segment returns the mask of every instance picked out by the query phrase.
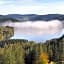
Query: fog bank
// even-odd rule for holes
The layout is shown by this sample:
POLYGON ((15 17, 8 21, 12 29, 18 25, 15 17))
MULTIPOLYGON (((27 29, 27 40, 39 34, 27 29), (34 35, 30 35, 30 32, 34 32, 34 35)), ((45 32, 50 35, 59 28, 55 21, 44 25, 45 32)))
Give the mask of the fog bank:
POLYGON ((49 22, 43 21, 39 21, 31 22, 33 21, 21 22, 14 22, 8 21, 1 24, 3 26, 9 26, 14 27, 14 31, 15 35, 16 33, 29 34, 27 35, 34 34, 40 35, 43 34, 55 34, 62 31, 63 29, 63 23, 62 22, 57 20, 52 20, 54 21, 47 21, 49 22))

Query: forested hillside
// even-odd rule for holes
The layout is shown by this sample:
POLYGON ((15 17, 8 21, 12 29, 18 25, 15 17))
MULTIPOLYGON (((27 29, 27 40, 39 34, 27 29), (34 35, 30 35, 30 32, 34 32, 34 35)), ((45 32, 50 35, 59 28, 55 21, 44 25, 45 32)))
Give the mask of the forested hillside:
POLYGON ((62 14, 51 14, 43 15, 31 14, 27 14, 23 15, 19 14, 10 14, 8 15, 0 15, 0 22, 3 22, 11 20, 12 22, 16 22, 17 20, 17 22, 22 21, 20 22, 29 21, 46 21, 57 20, 64 21, 64 15, 62 14))
MULTIPOLYGON (((57 64, 62 64, 61 61, 64 61, 64 34, 62 37, 58 39, 54 39, 50 40, 45 43, 47 50, 48 55, 51 61, 52 60, 56 62, 60 62, 57 64)), ((63 62, 63 64, 64 64, 64 63, 63 62)))
MULTIPOLYGON (((64 34, 62 37, 55 39, 49 40, 44 43, 43 42, 37 43, 33 41, 30 41, 22 39, 9 39, 12 35, 13 37, 14 32, 12 28, 11 30, 12 27, 5 27, 6 31, 5 29, 5 32, 8 32, 3 35, 3 34, 2 32, 1 34, 2 36, 1 35, 0 38, 0 64, 47 64, 48 62, 48 64, 52 61, 57 64, 62 64, 63 63, 64 64, 62 61, 64 61, 64 34), (2 39, 1 39, 1 37, 2 37, 4 38, 2 39), (7 31, 8 28, 9 31, 7 31)), ((3 31, 1 27, 0 29, 1 30, 0 33, 2 31, 3 32, 4 28, 3 29, 3 31)))

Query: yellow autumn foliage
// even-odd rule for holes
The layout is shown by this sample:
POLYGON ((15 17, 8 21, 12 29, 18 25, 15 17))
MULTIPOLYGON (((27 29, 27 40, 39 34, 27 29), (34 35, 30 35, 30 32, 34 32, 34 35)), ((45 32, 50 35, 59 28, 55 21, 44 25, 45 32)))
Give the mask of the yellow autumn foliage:
POLYGON ((51 64, 55 64, 52 60, 50 63, 51 64))
POLYGON ((48 55, 45 53, 41 53, 39 57, 39 61, 40 60, 42 64, 48 64, 49 60, 48 59, 48 55))

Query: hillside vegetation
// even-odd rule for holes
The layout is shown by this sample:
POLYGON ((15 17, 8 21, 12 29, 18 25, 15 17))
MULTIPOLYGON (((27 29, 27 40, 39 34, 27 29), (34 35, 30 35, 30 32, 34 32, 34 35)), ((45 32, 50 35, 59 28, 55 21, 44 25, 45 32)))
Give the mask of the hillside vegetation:
POLYGON ((12 22, 16 22, 23 21, 21 22, 28 21, 46 21, 57 20, 64 21, 64 15, 60 14, 51 14, 43 15, 31 14, 27 14, 23 15, 19 14, 10 14, 8 15, 0 15, 0 22, 3 22, 11 20, 12 22))
MULTIPOLYGON (((64 35, 61 37, 57 39, 55 39, 49 40, 44 43, 43 42, 37 43, 33 41, 30 41, 22 39, 9 39, 12 35, 13 37, 14 32, 11 30, 13 29, 9 30, 11 32, 7 33, 7 36, 5 32, 6 39, 3 35, 1 36, 0 35, 0 64, 48 64, 52 61, 57 64, 64 64, 62 61, 64 61, 64 35), (1 37, 3 37, 3 39, 1 39, 1 37), (11 36, 8 36, 9 35, 11 36)), ((11 28, 10 26, 9 28, 11 28)), ((2 27, 1 28, 2 30, 2 27)))

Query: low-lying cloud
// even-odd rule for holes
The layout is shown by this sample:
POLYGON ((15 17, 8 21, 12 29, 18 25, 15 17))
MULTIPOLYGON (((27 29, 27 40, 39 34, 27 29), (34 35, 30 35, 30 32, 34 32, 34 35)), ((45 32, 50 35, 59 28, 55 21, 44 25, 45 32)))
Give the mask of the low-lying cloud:
POLYGON ((55 34, 62 31, 63 29, 63 23, 57 20, 52 20, 54 21, 47 21, 49 22, 43 21, 39 21, 31 22, 33 21, 21 22, 13 22, 9 21, 11 22, 8 21, 4 23, 2 23, 2 26, 10 26, 14 27, 14 32, 16 33, 29 34, 29 35, 32 34, 42 35, 43 34, 55 34))

